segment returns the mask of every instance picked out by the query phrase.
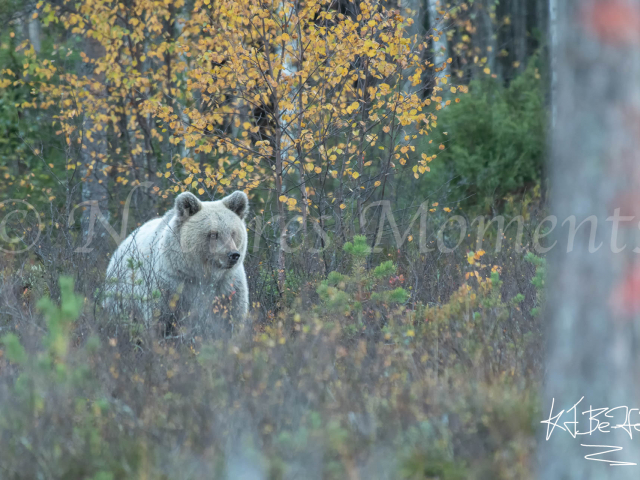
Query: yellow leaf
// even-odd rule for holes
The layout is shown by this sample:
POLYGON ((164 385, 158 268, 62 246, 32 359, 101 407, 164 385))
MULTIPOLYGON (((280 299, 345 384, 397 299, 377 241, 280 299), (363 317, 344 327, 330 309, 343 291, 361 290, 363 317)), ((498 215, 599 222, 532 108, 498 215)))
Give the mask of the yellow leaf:
POLYGON ((287 197, 285 195, 281 195, 279 198, 280 203, 281 202, 285 202, 287 201, 287 197))
POLYGON ((381 182, 380 181, 376 181, 374 184, 374 187, 377 187, 381 185, 381 182))
POLYGON ((488 67, 484 69, 484 73, 488 75, 491 73, 490 67, 489 69, 488 67))
POLYGON ((346 208, 346 205, 344 204, 340 204, 340 209, 342 210, 346 208))
POLYGON ((358 178, 360 174, 357 172, 353 172, 352 174, 352 178, 355 179, 357 179, 358 178))
POLYGON ((203 195, 205 192, 203 188, 201 188, 198 190, 198 194, 200 195, 203 195))
POLYGON ((470 265, 474 265, 476 263, 476 259, 474 257, 474 252, 468 252, 467 259, 467 260, 470 265))
POLYGON ((291 207, 293 207, 297 204, 297 200, 294 198, 290 198, 287 200, 287 204, 291 207))

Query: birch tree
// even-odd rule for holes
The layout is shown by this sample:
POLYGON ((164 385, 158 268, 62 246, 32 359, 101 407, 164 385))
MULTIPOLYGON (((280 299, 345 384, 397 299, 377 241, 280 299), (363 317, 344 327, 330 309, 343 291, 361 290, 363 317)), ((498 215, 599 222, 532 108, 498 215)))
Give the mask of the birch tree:
POLYGON ((552 103, 551 108, 551 128, 554 129, 556 125, 557 107, 556 95, 557 83, 557 72, 558 68, 557 63, 558 36, 557 23, 557 4, 556 0, 549 0, 549 26, 548 28, 549 34, 551 74, 550 83, 550 87, 552 103))
MULTIPOLYGON (((104 108, 97 101, 92 105, 88 102, 90 107, 86 109, 82 125, 81 147, 82 173, 84 181, 82 185, 82 203, 97 202, 98 207, 108 217, 107 205, 108 201, 106 166, 106 141, 105 128, 102 123, 106 116, 104 108)), ((99 98, 104 97, 104 70, 95 67, 96 61, 105 53, 101 44, 93 38, 87 38, 85 42, 84 64, 80 69, 88 80, 86 98, 99 98)), ((83 211, 82 220, 82 228, 83 244, 89 242, 93 234, 94 225, 91 217, 91 208, 87 208, 83 211)))
POLYGON ((447 40, 444 22, 445 17, 443 7, 440 0, 428 0, 429 16, 431 31, 433 37, 432 46, 434 53, 433 62, 437 71, 437 75, 444 78, 449 75, 449 66, 447 62, 448 55, 447 40))
MULTIPOLYGON (((557 93, 553 100, 557 106, 557 122, 552 134, 551 174, 553 214, 557 217, 556 244, 551 252, 549 277, 548 346, 543 409, 544 421, 540 443, 539 479, 620 479, 637 478, 640 465, 640 446, 635 427, 624 428, 626 409, 612 410, 607 418, 603 411, 593 409, 626 406, 637 409, 639 396, 637 384, 640 331, 640 266, 637 229, 640 210, 640 48, 640 0, 566 0, 557 3, 557 93), (560 226, 573 217, 579 223, 590 217, 575 237, 574 247, 568 252, 567 231, 560 226), (590 248, 590 223, 597 225, 595 241, 590 248), (576 431, 592 434, 576 435, 576 431)), ((629 423, 638 424, 637 410, 629 414, 629 423)))

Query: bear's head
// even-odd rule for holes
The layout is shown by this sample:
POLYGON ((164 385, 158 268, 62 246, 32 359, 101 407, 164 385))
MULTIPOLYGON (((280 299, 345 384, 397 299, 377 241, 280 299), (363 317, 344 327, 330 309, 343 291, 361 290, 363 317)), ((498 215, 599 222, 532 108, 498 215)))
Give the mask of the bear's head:
POLYGON ((187 268, 192 268, 194 274, 201 269, 207 272, 230 270, 243 263, 247 246, 247 232, 244 220, 248 210, 248 199, 245 193, 237 191, 218 201, 200 201, 194 194, 187 192, 182 193, 176 198, 174 208, 177 231, 181 250, 187 268))

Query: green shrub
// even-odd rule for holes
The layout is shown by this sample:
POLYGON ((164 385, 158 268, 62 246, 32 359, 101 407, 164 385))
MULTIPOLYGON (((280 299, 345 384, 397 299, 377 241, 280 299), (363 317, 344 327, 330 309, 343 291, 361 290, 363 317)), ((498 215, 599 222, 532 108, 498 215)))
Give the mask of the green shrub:
POLYGON ((356 235, 352 242, 346 242, 343 248, 345 252, 351 256, 352 264, 350 275, 344 275, 337 272, 330 272, 326 280, 322 281, 318 287, 317 292, 325 308, 331 312, 338 312, 348 315, 352 312, 358 312, 358 321, 362 321, 362 310, 375 304, 401 304, 407 301, 410 294, 402 287, 391 289, 381 283, 396 273, 396 267, 391 260, 382 263, 372 270, 366 271, 365 266, 366 259, 371 250, 364 235, 356 235))
POLYGON ((442 111, 438 119, 438 134, 432 145, 444 144, 445 148, 431 164, 432 173, 425 178, 430 192, 450 180, 451 194, 455 200, 465 199, 464 204, 491 204, 508 194, 515 193, 540 181, 546 151, 546 113, 541 81, 534 58, 525 72, 513 80, 508 87, 503 87, 497 80, 489 79, 471 82, 469 93, 461 96, 459 103, 453 103, 442 111))

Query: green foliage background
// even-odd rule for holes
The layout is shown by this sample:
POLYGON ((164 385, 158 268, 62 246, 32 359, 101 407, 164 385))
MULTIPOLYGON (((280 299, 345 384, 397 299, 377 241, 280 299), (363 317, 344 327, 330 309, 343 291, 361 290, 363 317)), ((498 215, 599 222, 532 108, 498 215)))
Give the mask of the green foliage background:
MULTIPOLYGON (((534 57, 525 72, 517 77, 506 87, 499 82, 490 78, 471 82, 469 94, 462 96, 460 103, 451 105, 442 111, 438 120, 437 140, 432 141, 434 145, 444 144, 445 148, 431 164, 431 175, 426 175, 420 191, 426 195, 440 189, 445 184, 449 199, 459 201, 466 207, 475 206, 484 207, 501 202, 504 197, 510 194, 522 194, 527 188, 531 189, 541 181, 545 159, 547 112, 544 102, 543 80, 538 67, 538 59, 534 57)), ((431 145, 424 149, 434 149, 431 145)))

